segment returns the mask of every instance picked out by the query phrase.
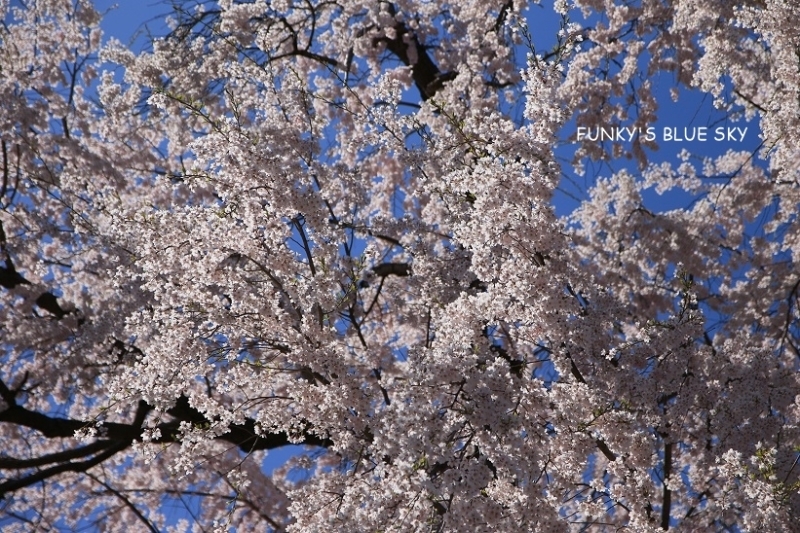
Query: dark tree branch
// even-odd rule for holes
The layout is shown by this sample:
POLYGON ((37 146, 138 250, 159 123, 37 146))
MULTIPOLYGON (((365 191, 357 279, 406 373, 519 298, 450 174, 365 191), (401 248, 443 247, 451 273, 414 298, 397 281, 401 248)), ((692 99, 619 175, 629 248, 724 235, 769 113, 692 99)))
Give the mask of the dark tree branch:
POLYGON ((489 341, 489 351, 498 356, 509 364, 509 369, 510 373, 518 378, 523 378, 526 365, 526 361, 522 359, 513 359, 505 347, 500 344, 493 342, 490 336, 489 326, 484 326, 482 333, 482 336, 489 341))
MULTIPOLYGON (((11 290, 20 285, 30 285, 31 283, 20 274, 16 269, 11 258, 6 250, 6 236, 0 221, 0 251, 4 252, 5 256, 4 262, 5 266, 0 266, 0 285, 6 289, 11 290)), ((52 292, 46 291, 37 296, 35 303, 38 307, 47 311, 60 320, 69 313, 61 307, 56 296, 52 292)))
MULTIPOLYGON (((94 422, 52 417, 17 405, 10 390, 0 380, 0 397, 10 406, 0 413, 0 422, 10 423, 35 430, 48 438, 73 438, 76 432, 96 426, 94 422)), ((230 425, 228 433, 218 436, 218 440, 229 442, 237 446, 244 451, 273 449, 291 444, 303 444, 322 447, 332 446, 332 440, 309 433, 302 435, 300 439, 292 438, 285 432, 270 433, 264 436, 257 434, 255 420, 247 419, 244 423, 230 425)), ((213 423, 198 410, 190 406, 188 397, 181 395, 174 406, 166 412, 177 420, 155 426, 161 433, 161 437, 152 442, 159 443, 171 443, 180 441, 179 428, 181 422, 187 422, 193 425, 202 426, 213 423)), ((132 424, 109 422, 102 423, 98 429, 102 432, 103 438, 111 442, 124 442, 128 444, 141 439, 142 425, 147 414, 153 407, 140 400, 136 418, 132 424)))
MULTIPOLYGON (((298 443, 296 439, 292 440, 286 432, 280 432, 270 433, 261 437, 256 430, 255 420, 247 419, 244 423, 229 425, 229 432, 216 438, 220 440, 230 442, 246 452, 258 450, 269 450, 292 444, 302 444, 323 447, 328 447, 332 445, 332 441, 326 438, 322 438, 310 433, 304 434, 298 443)), ((172 430, 169 436, 162 430, 162 438, 154 442, 176 442, 180 439, 176 433, 179 422, 188 422, 195 425, 205 425, 211 423, 201 412, 190 406, 187 396, 181 395, 174 406, 166 412, 176 418, 178 422, 163 425, 168 430, 172 430)))
POLYGON ((371 312, 381 293, 385 279, 384 275, 381 279, 372 301, 368 308, 363 315, 369 316, 371 312))
POLYGON ((617 456, 611 450, 605 442, 601 440, 597 439, 595 442, 598 448, 608 460, 612 462, 616 460, 617 456))
POLYGON ((506 22, 509 13, 513 8, 513 0, 509 0, 502 6, 500 10, 494 26, 495 33, 499 32, 500 30, 506 22))
POLYGON ((305 221, 301 214, 292 219, 293 224, 297 230, 302 240, 302 246, 308 261, 308 263, 312 276, 316 276, 316 271, 311 251, 311 247, 305 232, 305 221))
MULTIPOLYGON (((408 27, 405 23, 399 22, 394 27, 394 38, 383 37, 375 40, 375 44, 384 43, 387 49, 399 59, 404 65, 412 67, 412 77, 418 89, 423 100, 427 100, 441 90, 446 82, 455 79, 457 72, 448 72, 442 73, 416 35, 408 27), (412 62, 408 49, 413 46, 416 50, 416 61, 412 62)), ((389 4, 389 12, 393 15, 397 14, 394 4, 389 4)))
MULTIPOLYGON (((2 156, 3 160, 2 165, 2 184, 0 187, 0 202, 5 195, 8 187, 9 170, 7 146, 5 140, 0 141, 0 147, 2 150, 2 156)), ((1 233, 0 236, 0 244, 3 244, 5 240, 1 233)))
MULTIPOLYGON (((140 441, 144 422, 152 407, 140 399, 132 424, 104 422, 98 428, 104 438, 93 443, 66 451, 29 459, 0 458, 0 468, 17 470, 36 467, 58 462, 57 464, 22 477, 8 480, 0 484, 0 499, 10 492, 32 485, 66 472, 85 472, 127 448, 135 441, 140 441), (72 460, 97 454, 83 461, 72 460)), ((24 408, 16 403, 16 394, 0 380, 0 397, 8 407, 0 413, 0 421, 32 429, 49 438, 74 438, 76 432, 91 427, 97 427, 93 422, 53 417, 24 408)), ((248 453, 257 450, 269 450, 292 444, 302 444, 329 448, 333 444, 330 439, 320 437, 308 431, 293 436, 284 431, 258 435, 255 420, 247 419, 244 423, 231 425, 228 432, 216 438, 230 443, 248 453)), ((152 442, 161 444, 179 442, 181 437, 179 429, 182 422, 188 422, 193 425, 204 426, 212 422, 199 411, 191 406, 187 397, 181 394, 173 407, 166 412, 177 420, 155 426, 162 435, 152 442)))
POLYGON ((6 267, 0 266, 0 286, 10 290, 15 288, 17 285, 30 284, 26 279, 17 272, 10 258, 6 257, 4 262, 6 267))
POLYGON ((4 498, 6 494, 22 488, 30 486, 62 473, 69 472, 84 472, 108 459, 129 446, 131 442, 120 441, 112 444, 103 451, 90 459, 80 462, 66 462, 46 469, 40 470, 25 477, 9 480, 0 484, 0 500, 4 498))
POLYGON ((671 473, 672 465, 672 453, 673 443, 665 443, 664 450, 664 464, 663 469, 664 473, 663 486, 662 507, 661 512, 661 528, 665 531, 669 529, 671 512, 671 491, 668 487, 668 479, 671 473))
POLYGON ((108 440, 99 440, 87 445, 60 452, 58 452, 28 459, 22 459, 10 457, 0 457, 0 469, 22 469, 38 467, 53 463, 68 461, 94 454, 109 447, 112 442, 108 440))
POLYGON ((159 533, 158 529, 151 523, 127 497, 106 483, 90 473, 88 473, 88 477, 89 477, 123 502, 135 515, 141 522, 145 524, 152 533, 159 533))
POLYGON ((405 263, 383 263, 372 268, 375 274, 383 278, 384 278, 390 275, 395 275, 401 277, 406 277, 411 275, 411 268, 409 264, 405 263))
POLYGON ((47 311, 59 319, 61 319, 68 313, 59 305, 57 297, 50 292, 43 292, 36 300, 36 305, 41 308, 47 311))

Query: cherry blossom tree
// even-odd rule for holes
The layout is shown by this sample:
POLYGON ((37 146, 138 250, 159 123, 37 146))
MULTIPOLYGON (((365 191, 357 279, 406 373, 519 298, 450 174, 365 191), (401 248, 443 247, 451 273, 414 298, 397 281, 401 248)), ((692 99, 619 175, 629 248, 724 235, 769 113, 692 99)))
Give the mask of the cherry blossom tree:
POLYGON ((5 531, 562 531, 796 531, 800 506, 798 379, 800 298, 797 155, 800 150, 800 10, 794 2, 560 0, 547 7, 518 0, 400 1, 318 0, 175 2, 169 33, 138 54, 115 41, 103 45, 98 14, 87 0, 0 1, 0 172, 0 521, 5 531), (707 92, 732 121, 757 118, 762 142, 757 153, 729 151, 715 159, 685 152, 675 164, 650 162, 657 140, 578 144, 574 164, 630 156, 637 166, 598 179, 578 208, 566 220, 556 217, 552 202, 564 167, 554 154, 578 127, 650 127, 658 117, 654 76, 673 79, 675 99, 688 90, 707 92), (551 49, 539 51, 527 21, 552 8, 563 20, 551 49), (643 199, 651 192, 682 191, 686 209, 661 211, 643 199), (274 470, 269 455, 292 444, 296 454, 274 470))

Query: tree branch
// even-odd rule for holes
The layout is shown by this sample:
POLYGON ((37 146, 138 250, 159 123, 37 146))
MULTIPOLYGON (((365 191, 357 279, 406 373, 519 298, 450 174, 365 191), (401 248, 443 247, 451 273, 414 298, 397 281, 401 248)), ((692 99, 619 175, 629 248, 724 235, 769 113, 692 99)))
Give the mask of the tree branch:
POLYGON ((129 446, 131 442, 120 441, 111 445, 103 452, 98 454, 92 458, 85 461, 75 463, 71 462, 64 463, 42 470, 21 478, 12 479, 0 484, 0 501, 10 492, 38 483, 56 475, 67 472, 84 472, 93 467, 105 461, 117 453, 123 450, 129 446))
MULTIPOLYGON (((0 483, 0 499, 9 493, 66 472, 84 472, 108 459, 141 439, 143 424, 152 407, 140 399, 132 424, 106 422, 99 427, 104 439, 74 449, 29 459, 0 458, 0 469, 21 469, 37 467, 56 462, 61 463, 25 476, 0 483), (83 461, 75 462, 71 460, 94 454, 98 454, 83 461)), ((53 417, 24 408, 16 403, 15 393, 0 380, 0 397, 9 406, 0 413, 0 421, 32 429, 49 438, 74 438, 76 432, 96 425, 92 422, 53 417)), ((244 423, 231 425, 228 432, 215 438, 228 442, 249 453, 256 450, 269 450, 293 444, 302 444, 327 448, 334 444, 330 439, 320 437, 309 432, 304 432, 295 437, 284 431, 269 433, 261 437, 256 430, 256 421, 248 418, 244 423)), ((180 441, 179 429, 182 422, 203 426, 212 422, 199 411, 191 406, 187 397, 181 394, 173 407, 166 412, 177 420, 155 426, 162 435, 152 443, 162 444, 180 441)))
POLYGON ((661 516, 661 528, 666 531, 669 527, 671 512, 671 491, 668 487, 668 480, 671 473, 672 461, 672 443, 665 443, 664 450, 664 469, 663 490, 661 516))
POLYGON ((123 502, 137 517, 141 522, 145 524, 152 533, 159 533, 157 528, 151 523, 127 497, 106 483, 90 473, 86 474, 93 480, 111 493, 123 502))
MULTIPOLYGON (((95 426, 95 422, 53 417, 14 404, 13 395, 6 385, 0 381, 0 396, 10 406, 5 410, 0 412, 0 421, 36 430, 47 438, 73 438, 76 432, 95 426)), ((218 436, 218 440, 230 442, 244 451, 272 449, 292 444, 303 444, 322 447, 332 446, 332 440, 311 434, 304 434, 300 440, 291 438, 286 432, 269 433, 265 437, 257 434, 255 420, 247 419, 244 423, 229 425, 229 432, 218 436)), ((159 443, 171 443, 180 441, 178 430, 182 421, 198 426, 207 425, 211 423, 201 412, 190 406, 188 398, 182 394, 167 412, 177 420, 156 425, 162 436, 152 442, 159 443)), ((104 438, 111 442, 124 442, 128 444, 141 439, 142 425, 147 414, 153 407, 140 400, 136 418, 132 424, 106 422, 99 426, 104 438)), ((79 453, 74 451, 62 453, 79 453)))
POLYGON ((401 277, 406 277, 411 275, 411 268, 409 264, 405 263, 383 263, 372 268, 375 274, 383 278, 384 278, 390 275, 395 275, 401 277))
MULTIPOLYGON (((407 25, 399 21, 393 28, 395 37, 391 39, 387 37, 376 39, 376 43, 381 42, 385 44, 386 48, 396 56, 404 65, 412 67, 412 77, 418 89, 423 100, 427 100, 435 95, 438 91, 442 89, 445 83, 452 80, 457 76, 457 72, 450 72, 442 73, 415 34, 411 32, 407 25), (412 62, 408 52, 409 47, 414 47, 416 51, 416 61, 412 62)), ((397 14, 397 10, 393 4, 389 4, 389 11, 393 16, 397 14)))
POLYGON ((90 444, 69 450, 44 455, 28 459, 22 459, 11 457, 0 457, 0 469, 23 469, 37 467, 53 463, 68 461, 90 455, 98 452, 109 447, 112 441, 106 440, 99 440, 90 444))

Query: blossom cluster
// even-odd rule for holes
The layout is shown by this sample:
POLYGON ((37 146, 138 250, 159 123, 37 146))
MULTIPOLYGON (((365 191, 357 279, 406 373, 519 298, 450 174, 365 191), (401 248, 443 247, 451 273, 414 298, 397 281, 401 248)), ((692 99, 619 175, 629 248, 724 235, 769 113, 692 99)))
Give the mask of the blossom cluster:
POLYGON ((9 531, 69 529, 176 531, 499 531, 791 531, 798 524, 800 302, 797 152, 800 141, 797 54, 800 11, 793 2, 558 0, 554 10, 562 23, 551 52, 538 51, 526 20, 543 7, 522 1, 218 1, 176 6, 169 32, 142 52, 102 38, 99 15, 88 0, 0 1, 0 437, 0 526, 9 531), (551 204, 565 164, 554 155, 570 124, 588 131, 615 123, 646 133, 659 115, 652 75, 671 73, 677 88, 706 91, 732 119, 759 117, 748 131, 764 140, 757 154, 734 150, 713 159, 683 152, 677 164, 649 162, 655 140, 641 136, 609 145, 582 139, 575 161, 631 156, 639 166, 598 178, 569 217, 558 218, 551 204), (690 200, 684 210, 662 211, 647 203, 652 193, 678 192, 690 200), (286 448, 297 452, 277 469, 269 453, 286 448), (177 502, 187 510, 177 522, 170 513, 177 502))

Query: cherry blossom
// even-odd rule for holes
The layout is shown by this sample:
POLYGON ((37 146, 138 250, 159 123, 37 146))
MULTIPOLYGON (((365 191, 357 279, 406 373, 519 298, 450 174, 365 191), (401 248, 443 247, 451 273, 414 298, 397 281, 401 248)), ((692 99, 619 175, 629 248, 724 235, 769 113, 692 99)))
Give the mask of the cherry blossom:
POLYGON ((573 0, 544 5, 519 1, 217 1, 176 3, 168 32, 141 52, 102 37, 100 16, 88 0, 0 2, 4 23, 0 32, 0 436, 0 522, 5 530, 190 531, 382 531, 796 531, 800 497, 798 252, 798 28, 800 12, 793 2, 573 0), (672 75, 674 99, 691 90, 707 92, 732 123, 758 129, 762 144, 756 153, 734 149, 715 157, 684 152, 673 162, 652 161, 656 140, 577 144, 574 165, 631 156, 635 166, 598 177, 571 215, 559 219, 552 205, 566 164, 556 153, 579 127, 622 126, 647 130, 660 116, 652 78, 672 75), (561 20, 549 51, 537 49, 535 15, 552 8, 561 20), (645 198, 677 191, 688 199, 684 209, 660 210, 645 198), (271 453, 289 446, 298 452, 277 468, 271 453))

